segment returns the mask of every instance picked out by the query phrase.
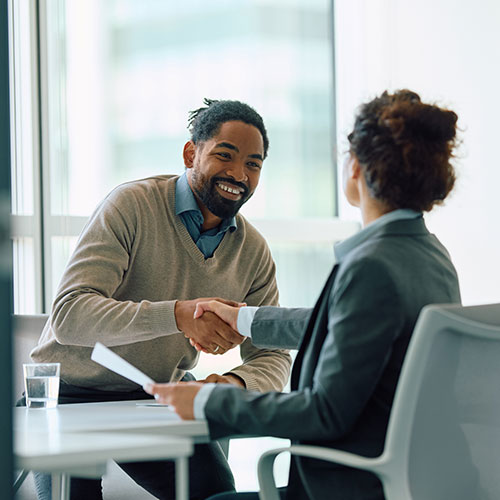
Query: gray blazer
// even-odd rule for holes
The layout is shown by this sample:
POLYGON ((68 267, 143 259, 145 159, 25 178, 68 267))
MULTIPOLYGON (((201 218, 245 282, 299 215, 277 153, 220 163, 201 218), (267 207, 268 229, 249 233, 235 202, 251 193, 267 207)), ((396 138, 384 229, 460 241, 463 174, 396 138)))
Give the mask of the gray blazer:
MULTIPOLYGON (((433 234, 429 233, 422 218, 394 221, 385 225, 344 257, 333 269, 314 309, 292 309, 265 307, 259 309, 252 324, 252 343, 264 347, 300 348, 293 367, 290 393, 257 393, 226 386, 217 386, 210 396, 205 409, 212 438, 238 434, 267 435, 288 438, 294 442, 329 446, 368 456, 377 456, 382 450, 389 416, 397 382, 410 337, 420 310, 425 304, 460 302, 457 274, 446 250, 433 234)), ((320 461, 293 457, 287 498, 321 499, 330 498, 363 500, 384 498, 380 482, 371 473, 359 471, 320 461)))

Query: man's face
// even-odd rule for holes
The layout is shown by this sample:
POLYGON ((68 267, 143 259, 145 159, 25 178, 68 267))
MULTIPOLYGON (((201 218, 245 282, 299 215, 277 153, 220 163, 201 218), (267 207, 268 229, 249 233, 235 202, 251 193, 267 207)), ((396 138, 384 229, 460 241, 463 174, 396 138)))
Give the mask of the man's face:
POLYGON ((264 147, 262 135, 257 128, 239 121, 230 121, 222 124, 217 134, 213 137, 196 145, 189 141, 184 148, 184 158, 185 164, 188 169, 188 181, 199 202, 203 203, 210 212, 221 219, 233 217, 244 203, 251 197, 258 184, 264 156, 264 147))

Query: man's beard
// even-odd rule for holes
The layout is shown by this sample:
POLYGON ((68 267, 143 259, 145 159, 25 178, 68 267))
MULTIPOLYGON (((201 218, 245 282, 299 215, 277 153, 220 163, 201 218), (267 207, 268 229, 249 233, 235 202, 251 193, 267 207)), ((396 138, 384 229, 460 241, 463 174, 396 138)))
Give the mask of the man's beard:
POLYGON ((230 178, 218 177, 207 178, 201 173, 193 169, 191 172, 191 182, 193 191, 211 213, 222 219, 226 219, 234 217, 245 202, 251 197, 253 193, 249 193, 248 187, 244 184, 230 178), (225 198, 218 193, 216 185, 217 182, 222 182, 242 188, 243 190, 240 200, 232 200, 225 198))

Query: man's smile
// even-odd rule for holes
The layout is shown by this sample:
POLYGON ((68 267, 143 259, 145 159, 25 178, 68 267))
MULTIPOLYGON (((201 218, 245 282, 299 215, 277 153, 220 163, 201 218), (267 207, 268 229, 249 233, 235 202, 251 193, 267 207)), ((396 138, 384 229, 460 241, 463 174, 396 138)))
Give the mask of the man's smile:
POLYGON ((241 199, 246 190, 245 188, 238 186, 228 182, 221 181, 217 181, 215 184, 218 189, 218 192, 225 198, 235 201, 241 199))

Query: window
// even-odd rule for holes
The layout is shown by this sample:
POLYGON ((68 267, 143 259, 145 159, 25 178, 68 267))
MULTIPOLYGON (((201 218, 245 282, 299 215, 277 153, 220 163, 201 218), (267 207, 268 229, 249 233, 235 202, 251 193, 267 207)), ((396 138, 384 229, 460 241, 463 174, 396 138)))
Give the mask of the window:
POLYGON ((331 242, 304 242, 302 233, 311 218, 331 218, 336 212, 336 196, 332 130, 333 110, 329 2, 325 0, 285 2, 279 0, 191 2, 171 8, 169 2, 121 0, 73 2, 65 0, 49 0, 39 2, 39 35, 40 72, 37 67, 36 13, 32 2, 13 2, 19 25, 19 59, 25 63, 18 71, 17 101, 23 109, 15 109, 19 118, 18 155, 14 170, 16 201, 13 213, 19 215, 15 233, 16 251, 16 311, 29 313, 49 308, 66 263, 85 221, 102 198, 118 183, 162 173, 181 173, 183 169, 181 150, 188 138, 187 111, 200 106, 204 97, 238 99, 253 105, 264 117, 272 144, 258 190, 242 212, 271 236, 284 218, 290 221, 293 238, 270 242, 279 265, 281 281, 303 269, 294 286, 281 287, 283 305, 311 304, 332 262, 331 242), (22 127, 28 123, 38 124, 39 108, 41 121, 41 149, 37 127, 22 127))

